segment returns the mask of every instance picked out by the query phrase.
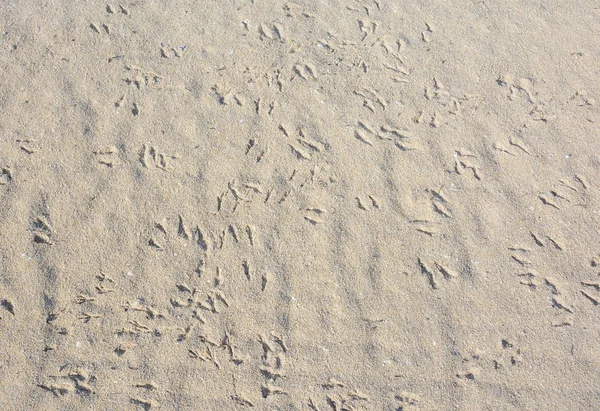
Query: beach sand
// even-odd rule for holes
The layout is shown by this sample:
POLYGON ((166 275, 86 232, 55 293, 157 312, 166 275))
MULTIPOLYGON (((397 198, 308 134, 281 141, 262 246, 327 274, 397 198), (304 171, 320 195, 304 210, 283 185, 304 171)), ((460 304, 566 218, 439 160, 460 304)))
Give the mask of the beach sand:
POLYGON ((594 1, 537 2, 476 0, 402 1, 380 0, 308 1, 229 0, 225 1, 135 1, 4 0, 0 5, 0 398, 1 410, 402 410, 597 410, 600 399, 600 111, 600 5, 594 1))

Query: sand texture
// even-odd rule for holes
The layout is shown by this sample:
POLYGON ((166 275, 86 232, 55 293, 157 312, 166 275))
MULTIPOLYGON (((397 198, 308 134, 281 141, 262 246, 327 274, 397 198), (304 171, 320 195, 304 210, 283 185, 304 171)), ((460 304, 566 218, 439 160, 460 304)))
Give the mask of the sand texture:
POLYGON ((127 0, 112 2, 85 0, 1 0, 0 5, 0 410, 285 410, 330 411, 387 410, 592 410, 600 408, 600 5, 599 1, 385 0, 280 1, 258 0, 127 0))

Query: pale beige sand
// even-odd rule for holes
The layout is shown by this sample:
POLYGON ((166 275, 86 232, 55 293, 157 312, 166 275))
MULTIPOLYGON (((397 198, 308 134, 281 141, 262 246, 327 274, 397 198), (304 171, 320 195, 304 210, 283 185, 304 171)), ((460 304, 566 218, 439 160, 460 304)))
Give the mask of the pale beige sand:
POLYGON ((1 410, 117 410, 128 409, 201 410, 447 410, 598 410, 600 399, 600 243, 600 117, 598 107, 600 64, 600 4, 596 1, 371 1, 166 1, 139 1, 3 0, 0 4, 0 400, 1 410))

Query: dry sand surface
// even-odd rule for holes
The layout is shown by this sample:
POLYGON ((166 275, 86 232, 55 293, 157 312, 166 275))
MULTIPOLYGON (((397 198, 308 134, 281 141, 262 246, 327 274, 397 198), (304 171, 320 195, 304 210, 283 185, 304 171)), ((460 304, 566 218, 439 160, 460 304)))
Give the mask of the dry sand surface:
POLYGON ((1 0, 0 11, 0 409, 5 410, 450 410, 593 410, 600 405, 600 3, 595 0, 545 1, 440 0, 436 1, 362 0, 316 1, 220 0, 124 0, 120 2, 57 0, 1 0))

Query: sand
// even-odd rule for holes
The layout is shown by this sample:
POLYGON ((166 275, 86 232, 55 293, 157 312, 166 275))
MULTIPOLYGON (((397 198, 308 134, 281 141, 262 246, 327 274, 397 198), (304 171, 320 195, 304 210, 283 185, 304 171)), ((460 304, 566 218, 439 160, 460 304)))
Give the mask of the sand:
POLYGON ((244 410, 598 410, 600 354, 600 191, 600 7, 596 1, 345 1, 135 1, 4 0, 0 5, 0 399, 2 410, 244 410))

